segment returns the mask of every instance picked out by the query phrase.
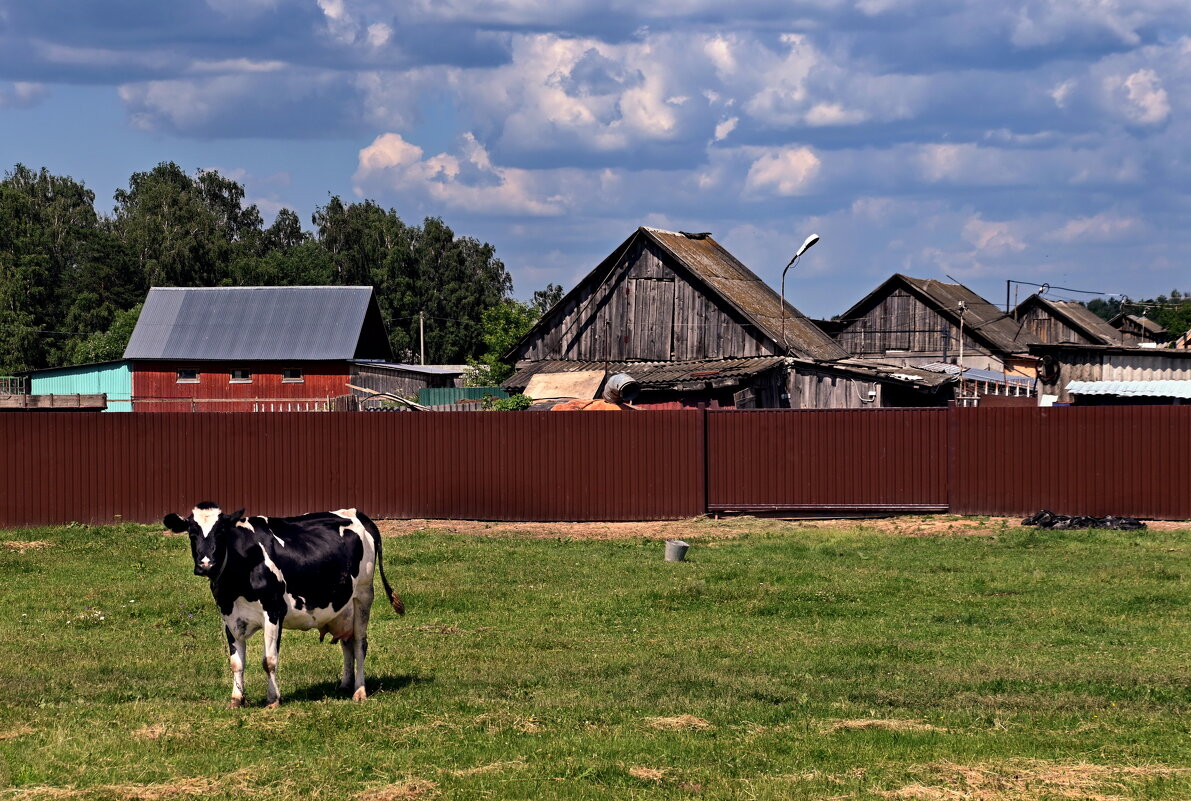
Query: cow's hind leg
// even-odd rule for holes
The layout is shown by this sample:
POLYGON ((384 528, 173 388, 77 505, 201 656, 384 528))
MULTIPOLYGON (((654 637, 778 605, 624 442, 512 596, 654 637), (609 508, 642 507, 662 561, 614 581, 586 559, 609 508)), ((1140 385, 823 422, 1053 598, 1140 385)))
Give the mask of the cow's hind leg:
POLYGON ((353 700, 362 701, 366 699, 367 695, 365 687, 365 660, 368 648, 368 640, 367 633, 370 616, 370 610, 371 602, 366 604, 356 600, 354 604, 354 635, 351 641, 354 653, 354 685, 353 700))
POLYGON ((264 651, 262 663, 267 679, 266 706, 270 708, 275 708, 279 705, 280 697, 277 682, 277 669, 282 629, 280 619, 274 621, 271 616, 266 621, 263 627, 264 643, 264 651))
POLYGON ((232 673, 233 681, 232 696, 228 707, 234 709, 241 707, 244 701, 244 672, 246 657, 246 641, 242 638, 237 639, 229 627, 225 624, 225 633, 229 648, 229 662, 232 673))

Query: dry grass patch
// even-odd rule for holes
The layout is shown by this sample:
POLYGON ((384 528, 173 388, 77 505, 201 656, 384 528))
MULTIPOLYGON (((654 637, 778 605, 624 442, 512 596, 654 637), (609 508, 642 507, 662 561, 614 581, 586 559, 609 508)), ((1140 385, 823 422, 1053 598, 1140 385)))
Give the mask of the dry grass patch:
POLYGON ((353 797, 359 801, 412 801, 416 799, 432 797, 437 791, 437 785, 433 782, 416 778, 374 788, 358 793, 353 797))
POLYGON ((8 549, 16 551, 18 553, 24 553, 31 550, 38 550, 50 547, 50 543, 43 541, 2 541, 0 545, 8 549))
POLYGON ((512 760, 510 761, 500 761, 470 768, 452 770, 448 772, 453 776, 464 777, 516 769, 517 770, 523 769, 527 766, 523 760, 512 760))
POLYGON ((69 799, 114 798, 130 801, 166 801, 179 798, 204 797, 221 792, 230 791, 238 797, 284 797, 290 794, 283 785, 255 786, 249 783, 250 769, 242 769, 219 780, 202 777, 185 778, 163 783, 145 783, 109 784, 86 788, 46 786, 39 786, 11 790, 1 797, 23 801, 38 801, 42 799, 69 799))
POLYGON ((667 717, 655 717, 646 719, 646 723, 649 727, 660 730, 707 730, 714 727, 707 721, 689 714, 684 714, 679 716, 667 717))
POLYGON ((16 739, 33 733, 35 730, 31 727, 27 725, 21 725, 11 729, 0 731, 0 742, 16 739))
POLYGON ((924 722, 913 720, 887 719, 875 719, 863 718, 861 719, 847 719, 831 721, 827 727, 822 729, 822 733, 831 733, 839 731, 853 731, 876 730, 904 732, 947 732, 945 729, 924 722))
POLYGON ((634 778, 645 781, 660 782, 665 778, 666 770, 645 767, 641 766, 633 766, 628 769, 628 774, 634 778))
POLYGON ((144 726, 133 732, 133 737, 142 740, 146 740, 150 741, 159 739, 165 735, 167 731, 163 724, 154 724, 144 726))
POLYGON ((1001 764, 959 765, 945 761, 928 765, 925 770, 931 775, 923 781, 881 793, 885 798, 928 801, 1030 801, 1041 798, 1078 799, 1082 801, 1120 801, 1120 792, 1127 791, 1137 779, 1165 777, 1191 772, 1191 768, 1174 768, 1166 766, 1112 766, 1087 763, 1060 763, 1037 761, 1016 761, 1001 764))

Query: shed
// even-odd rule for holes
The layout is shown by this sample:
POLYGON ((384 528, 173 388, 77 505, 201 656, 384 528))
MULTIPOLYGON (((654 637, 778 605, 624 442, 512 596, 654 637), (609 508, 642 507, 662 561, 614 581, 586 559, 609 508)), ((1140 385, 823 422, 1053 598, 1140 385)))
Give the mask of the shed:
POLYGON ((1031 353, 1039 357, 1039 384, 1040 402, 1044 405, 1052 403, 1170 403, 1179 396, 1180 386, 1191 379, 1191 351, 1148 347, 1077 345, 1039 345, 1031 348, 1031 353), (1130 382, 1131 393, 1115 392, 1122 386, 1112 386, 1104 382, 1130 382), (1126 400, 1131 397, 1150 400, 1126 400))
POLYGON ((28 375, 28 393, 34 396, 57 395, 61 396, 76 395, 106 395, 106 405, 103 411, 118 412, 132 411, 132 378, 129 362, 125 360, 111 361, 30 371, 28 375))

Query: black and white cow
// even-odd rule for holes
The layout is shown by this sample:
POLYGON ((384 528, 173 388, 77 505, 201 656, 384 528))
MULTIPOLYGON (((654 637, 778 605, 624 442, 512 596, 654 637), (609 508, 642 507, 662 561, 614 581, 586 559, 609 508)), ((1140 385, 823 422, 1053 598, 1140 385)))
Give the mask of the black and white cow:
POLYGON ((233 678, 231 708, 243 705, 246 640, 259 629, 264 631, 263 667, 268 678, 266 705, 276 707, 280 699, 276 678, 281 629, 318 630, 322 638, 329 634, 342 645, 344 665, 341 688, 353 691, 353 700, 365 700, 364 662, 367 651, 367 629, 373 597, 373 568, 379 565, 384 590, 396 612, 404 614, 403 604, 386 580, 381 559, 381 536, 372 519, 352 508, 285 518, 243 517, 243 509, 226 516, 215 502, 198 503, 186 519, 172 513, 164 517, 164 525, 173 532, 189 534, 195 574, 207 577, 224 622, 233 678))

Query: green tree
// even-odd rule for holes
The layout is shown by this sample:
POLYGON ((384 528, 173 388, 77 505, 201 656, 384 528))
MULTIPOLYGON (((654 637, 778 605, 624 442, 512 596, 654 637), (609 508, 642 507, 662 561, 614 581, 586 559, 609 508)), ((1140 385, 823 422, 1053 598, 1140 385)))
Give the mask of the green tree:
POLYGON ((510 299, 488 309, 482 314, 484 352, 477 358, 468 362, 473 369, 466 381, 471 386, 491 386, 498 385, 513 374, 514 366, 503 360, 505 355, 532 327, 540 317, 540 312, 530 304, 526 304, 510 299))

